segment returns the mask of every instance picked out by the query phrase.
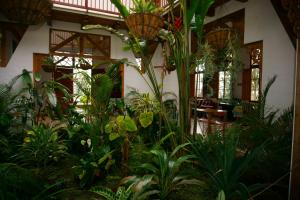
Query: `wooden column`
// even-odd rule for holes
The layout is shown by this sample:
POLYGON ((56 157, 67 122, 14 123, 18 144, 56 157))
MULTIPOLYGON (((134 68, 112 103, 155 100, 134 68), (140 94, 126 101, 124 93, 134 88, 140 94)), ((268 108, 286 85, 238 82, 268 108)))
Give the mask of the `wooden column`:
POLYGON ((290 200, 299 200, 300 198, 300 47, 300 41, 298 36, 297 45, 297 53, 296 74, 296 80, 295 103, 294 101, 295 107, 294 124, 293 147, 291 173, 291 179, 290 196, 290 200))
POLYGON ((294 120, 293 143, 292 156, 291 173, 290 196, 290 200, 300 200, 300 0, 289 0, 289 9, 288 11, 289 19, 294 28, 294 31, 297 37, 296 54, 296 65, 295 74, 296 72, 295 81, 295 85, 294 112, 295 112, 294 116, 294 120))

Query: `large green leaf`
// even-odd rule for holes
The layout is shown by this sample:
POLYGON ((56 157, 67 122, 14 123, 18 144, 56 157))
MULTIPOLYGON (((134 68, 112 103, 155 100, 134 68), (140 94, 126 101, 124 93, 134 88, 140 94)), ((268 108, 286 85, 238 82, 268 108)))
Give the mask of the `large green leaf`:
POLYGON ((47 92, 47 94, 50 104, 55 107, 57 104, 57 98, 54 90, 52 89, 48 89, 47 92))
POLYGON ((117 122, 119 127, 124 123, 126 127, 126 131, 130 132, 134 132, 137 131, 137 127, 133 119, 132 119, 128 116, 118 116, 117 118, 117 122))
POLYGON ((120 137, 121 136, 117 133, 115 132, 111 132, 113 133, 110 133, 109 138, 110 141, 112 141, 120 137))
POLYGON ((98 164, 101 165, 105 160, 109 158, 113 151, 109 151, 111 152, 108 152, 98 160, 98 164))
POLYGON ((93 77, 95 79, 92 84, 92 93, 93 97, 97 103, 103 103, 109 101, 110 97, 111 97, 111 93, 113 89, 113 82, 111 78, 108 75, 104 74, 98 74, 93 77))
POLYGON ((145 128, 152 124, 153 120, 153 112, 144 112, 140 114, 139 117, 139 121, 143 128, 145 128))
POLYGON ((224 190, 220 191, 218 195, 217 200, 226 200, 224 191, 222 191, 224 190))
MULTIPOLYGON (((210 6, 214 3, 214 0, 189 0, 188 3, 189 4, 187 7, 187 25, 190 26, 192 20, 194 16, 194 15, 198 16, 197 22, 204 21, 204 19, 210 6)), ((200 23, 197 24, 200 25, 200 23)))
POLYGON ((112 190, 108 188, 94 187, 90 189, 90 191, 95 193, 107 199, 108 200, 115 200, 115 194, 112 190))
POLYGON ((112 123, 108 123, 105 127, 105 133, 111 133, 113 129, 113 127, 112 123))
POLYGON ((125 18, 128 16, 129 16, 129 12, 127 8, 126 9, 126 5, 125 7, 120 0, 111 0, 111 4, 112 2, 116 7, 124 19, 125 18))

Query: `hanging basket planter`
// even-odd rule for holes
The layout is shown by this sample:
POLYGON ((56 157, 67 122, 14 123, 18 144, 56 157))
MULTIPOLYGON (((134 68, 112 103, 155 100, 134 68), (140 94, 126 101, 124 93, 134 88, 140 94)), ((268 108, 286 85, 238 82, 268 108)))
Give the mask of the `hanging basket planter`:
POLYGON ((84 63, 85 64, 80 64, 80 68, 84 70, 87 70, 92 69, 92 66, 88 64, 84 63))
POLYGON ((135 37, 142 38, 147 40, 151 40, 155 38, 157 36, 158 32, 163 26, 163 19, 159 16, 154 14, 148 13, 136 13, 129 15, 125 20, 125 21, 130 31, 135 37))
POLYGON ((35 25, 44 22, 46 19, 50 14, 52 7, 52 1, 50 0, 11 0, 7 1, 1 1, 0 6, 2 11, 8 19, 22 24, 31 25, 35 25))
POLYGON ((42 64, 41 66, 43 70, 44 71, 48 73, 54 72, 55 71, 55 67, 57 66, 54 65, 46 64, 42 64))
POLYGON ((214 30, 210 32, 207 33, 205 37, 206 37, 206 41, 207 41, 209 45, 216 49, 223 49, 232 36, 233 32, 231 29, 227 28, 219 28, 221 29, 214 30))

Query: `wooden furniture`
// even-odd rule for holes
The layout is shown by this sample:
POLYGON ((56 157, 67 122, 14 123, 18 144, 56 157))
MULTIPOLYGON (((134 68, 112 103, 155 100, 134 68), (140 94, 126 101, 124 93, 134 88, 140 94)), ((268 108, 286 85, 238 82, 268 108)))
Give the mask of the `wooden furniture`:
POLYGON ((208 134, 212 133, 212 127, 213 125, 218 126, 218 125, 222 127, 222 131, 224 134, 226 125, 227 124, 225 120, 227 113, 227 111, 225 110, 209 108, 197 108, 197 112, 201 112, 206 114, 206 118, 200 118, 199 121, 207 125, 207 128, 206 133, 208 134), (215 117, 219 118, 217 119, 213 118, 215 117))

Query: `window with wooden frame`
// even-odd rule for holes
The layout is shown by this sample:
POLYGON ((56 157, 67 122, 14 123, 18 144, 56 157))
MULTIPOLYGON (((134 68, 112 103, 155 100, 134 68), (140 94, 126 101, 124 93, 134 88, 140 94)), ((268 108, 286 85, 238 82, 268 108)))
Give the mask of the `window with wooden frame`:
POLYGON ((243 74, 243 79, 242 96, 243 100, 254 101, 258 101, 261 90, 262 71, 263 55, 263 43, 262 41, 258 41, 253 43, 247 44, 245 46, 247 50, 249 59, 249 65, 247 69, 244 69, 243 74))
POLYGON ((204 70, 205 68, 203 64, 200 64, 196 67, 195 72, 195 97, 203 97, 204 95, 203 96, 204 78, 204 70))
POLYGON ((230 99, 231 95, 231 75, 230 71, 219 71, 218 75, 219 75, 218 79, 219 84, 218 85, 218 98, 221 99, 230 99))
MULTIPOLYGON (((54 73, 55 78, 59 80, 61 76, 55 76, 59 73, 63 75, 60 71, 65 71, 65 68, 71 70, 73 74, 73 80, 79 81, 79 79, 83 81, 82 73, 88 74, 90 76, 94 74, 100 73, 104 73, 108 63, 112 60, 110 59, 111 43, 111 38, 108 36, 91 34, 74 32, 70 31, 51 29, 50 32, 50 42, 49 47, 50 51, 50 55, 53 56, 57 69, 54 73)), ((80 93, 77 85, 73 81, 73 85, 68 84, 69 89, 80 96, 80 93)), ((122 91, 114 91, 112 97, 115 98, 119 98, 123 96, 122 87, 117 87, 122 91)), ((120 70, 120 81, 123 85, 123 72, 124 71, 120 70)), ((77 98, 73 99, 80 102, 83 98, 77 98)))

